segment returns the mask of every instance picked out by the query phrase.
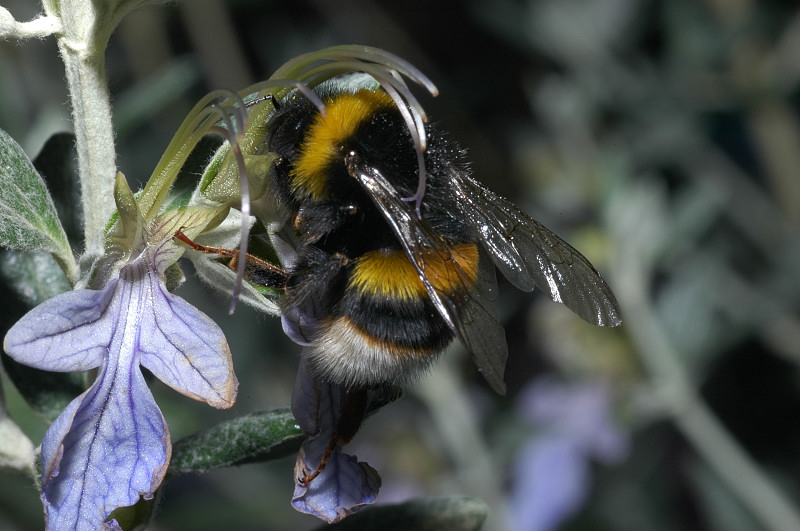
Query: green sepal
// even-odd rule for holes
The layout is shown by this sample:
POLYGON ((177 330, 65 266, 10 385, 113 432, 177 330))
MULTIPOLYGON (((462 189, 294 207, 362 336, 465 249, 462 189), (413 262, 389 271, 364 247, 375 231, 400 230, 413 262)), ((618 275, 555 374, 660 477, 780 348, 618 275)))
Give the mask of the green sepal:
POLYGON ((114 199, 117 207, 118 223, 108 234, 109 239, 113 241, 113 245, 128 252, 142 245, 144 220, 143 220, 138 206, 137 199, 131 190, 123 173, 117 173, 114 188, 114 199))
MULTIPOLYGON (((241 192, 239 168, 228 143, 221 147, 208 166, 201 180, 200 189, 204 196, 210 200, 221 203, 228 204, 239 201, 241 196, 241 192)), ((243 155, 247 172, 250 197, 252 202, 264 195, 268 186, 268 175, 271 167, 275 162, 276 154, 271 153, 260 155, 243 155)))
POLYGON ((184 273, 178 262, 175 262, 166 269, 164 274, 166 287, 168 291, 173 292, 181 286, 185 282, 186 278, 184 273))

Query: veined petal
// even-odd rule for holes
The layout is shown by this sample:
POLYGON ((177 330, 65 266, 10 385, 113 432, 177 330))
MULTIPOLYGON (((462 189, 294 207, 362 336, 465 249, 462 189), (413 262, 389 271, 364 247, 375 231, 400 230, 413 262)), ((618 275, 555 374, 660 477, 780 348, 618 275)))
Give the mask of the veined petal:
MULTIPOLYGON (((194 207, 166 214, 145 228, 139 221, 129 222, 114 243, 118 247, 105 265, 106 276, 94 276, 107 284, 100 290, 77 290, 57 296, 33 309, 8 332, 3 347, 18 361, 38 368, 57 371, 75 371, 101 367, 92 387, 71 402, 51 426, 42 443, 42 499, 49 529, 83 529, 118 528, 115 521, 106 521, 115 509, 135 504, 141 497, 150 498, 163 480, 172 452, 168 429, 141 372, 140 365, 144 365, 167 384, 182 393, 220 408, 231 406, 235 400, 238 383, 234 374, 229 348, 220 328, 209 317, 166 290, 162 273, 184 252, 171 238, 183 226, 195 231, 218 222, 222 209, 194 207)), ((133 219, 138 206, 123 185, 118 185, 117 204, 126 203, 133 219)))
POLYGON ((193 398, 204 401, 217 408, 227 408, 232 406, 236 398, 238 382, 234 374, 230 350, 222 331, 214 321, 181 298, 168 292, 163 283, 156 275, 148 275, 144 282, 142 312, 140 316, 143 333, 139 345, 142 365, 148 369, 157 377, 175 390, 193 398))
POLYGON ((49 429, 42 444, 43 477, 42 494, 49 529, 97 529, 115 508, 134 504, 140 496, 149 497, 161 482, 166 471, 170 453, 169 432, 139 369, 139 343, 145 331, 139 326, 142 307, 146 300, 146 284, 136 275, 148 270, 146 263, 141 261, 123 267, 106 312, 112 331, 107 358, 91 388, 73 401, 49 429))
MULTIPOLYGON (((181 392, 204 400, 218 407, 230 406, 235 398, 236 382, 227 345, 220 329, 206 316, 178 297, 169 294, 146 253, 119 269, 119 277, 101 292, 82 291, 85 305, 68 308, 93 317, 74 319, 67 310, 66 323, 54 328, 67 338, 77 334, 67 326, 74 321, 87 322, 86 329, 98 328, 94 343, 101 343, 104 358, 97 379, 90 389, 74 400, 51 426, 42 444, 43 477, 42 496, 49 529, 98 529, 114 509, 136 503, 140 497, 150 497, 161 482, 166 471, 171 451, 167 426, 145 382, 139 367, 143 363, 157 376, 181 392), (89 302, 102 307, 102 311, 89 309, 89 302)), ((50 356, 66 356, 58 347, 58 335, 53 335, 46 344, 50 356)), ((61 346, 67 353, 78 343, 61 341, 61 346)))
POLYGON ((105 366, 97 381, 87 392, 75 399, 49 429, 42 444, 43 479, 42 494, 48 529, 96 530, 115 508, 135 504, 140 496, 150 497, 163 479, 170 457, 170 439, 166 424, 139 370, 126 370, 122 367, 105 366))
MULTIPOLYGON (((381 480, 376 470, 366 463, 358 461, 356 457, 345 453, 338 446, 334 451, 326 467, 319 475, 306 485, 296 481, 295 489, 292 499, 292 506, 298 511, 312 515, 329 523, 334 523, 376 501, 381 484, 381 480)), ((329 438, 320 436, 307 439, 303 444, 298 454, 295 470, 296 478, 301 478, 315 470, 325 451, 329 438)))
POLYGON ((97 367, 103 362, 113 334, 113 323, 108 317, 107 310, 116 289, 116 279, 101 290, 81 290, 66 292, 46 301, 32 309, 9 330, 4 340, 4 350, 17 361, 32 367, 57 372, 82 371, 97 367))
POLYGON ((313 375, 302 358, 292 398, 292 410, 302 430, 309 435, 299 451, 295 468, 295 489, 291 504, 296 510, 313 515, 329 523, 334 523, 376 501, 381 482, 379 475, 373 468, 342 451, 341 444, 337 444, 324 470, 310 482, 304 483, 300 480, 314 472, 322 460, 342 412, 342 389, 338 386, 320 382, 313 375))

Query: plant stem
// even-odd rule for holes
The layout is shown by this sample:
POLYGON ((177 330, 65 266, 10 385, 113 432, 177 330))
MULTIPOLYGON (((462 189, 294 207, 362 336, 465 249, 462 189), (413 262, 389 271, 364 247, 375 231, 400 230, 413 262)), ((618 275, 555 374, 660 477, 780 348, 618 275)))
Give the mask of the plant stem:
POLYGON ((689 379, 679 361, 679 355, 670 343, 646 297, 646 266, 633 247, 622 252, 616 287, 624 307, 625 325, 660 395, 661 400, 678 428, 741 503, 768 529, 778 531, 800 528, 800 515, 781 490, 776 487, 733 437, 692 387, 689 379))
POLYGON ((114 210, 113 189, 117 170, 110 104, 104 66, 106 38, 97 38, 97 16, 92 2, 84 0, 62 0, 54 7, 45 2, 46 10, 57 8, 60 12, 47 14, 60 16, 63 24, 63 31, 58 37, 58 46, 64 65, 71 102, 81 184, 85 245, 88 255, 102 253, 104 228, 114 210))

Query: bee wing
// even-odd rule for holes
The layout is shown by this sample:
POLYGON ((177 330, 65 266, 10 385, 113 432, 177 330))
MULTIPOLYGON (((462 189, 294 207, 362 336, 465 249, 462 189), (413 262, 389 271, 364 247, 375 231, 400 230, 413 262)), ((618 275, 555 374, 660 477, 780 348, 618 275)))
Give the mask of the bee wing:
POLYGON ((530 291, 536 286, 550 295, 553 300, 564 304, 583 319, 599 326, 617 326, 621 323, 620 308, 612 291, 591 263, 578 251, 543 225, 531 218, 511 203, 493 193, 469 176, 460 176, 452 180, 457 195, 457 202, 462 214, 477 231, 481 240, 496 266, 508 280, 521 290, 530 291))
POLYGON ((494 390, 502 395, 506 392, 503 375, 508 354, 504 329, 500 325, 488 300, 494 298, 496 289, 493 270, 488 260, 481 259, 478 282, 474 289, 469 289, 470 282, 464 281, 464 289, 455 294, 444 293, 433 286, 426 273, 425 255, 436 252, 443 263, 462 279, 467 279, 466 275, 451 254, 447 243, 416 216, 411 203, 404 201, 380 171, 363 163, 355 152, 351 152, 344 158, 349 175, 357 180, 371 198, 396 235, 417 272, 433 304, 452 332, 466 347, 481 373, 494 390))
POLYGON ((469 352, 474 362, 486 380, 497 393, 505 394, 504 372, 508 354, 508 350, 504 328, 499 323, 494 301, 497 296, 497 283, 494 265, 482 250, 480 254, 479 275, 475 288, 466 294, 462 309, 461 331, 456 331, 456 335, 469 352))

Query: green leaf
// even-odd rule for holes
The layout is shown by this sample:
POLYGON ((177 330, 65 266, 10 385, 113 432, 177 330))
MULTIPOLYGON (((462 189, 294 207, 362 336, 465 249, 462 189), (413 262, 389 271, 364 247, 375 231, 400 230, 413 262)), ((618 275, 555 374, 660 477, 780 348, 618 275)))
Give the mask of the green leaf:
POLYGON ((379 529, 383 531, 405 531, 411 529, 418 531, 476 531, 480 529, 488 515, 488 507, 481 499, 467 497, 453 497, 451 498, 425 498, 394 505, 374 506, 354 514, 339 523, 318 528, 318 531, 359 531, 365 529, 379 529))
POLYGON ((65 272, 70 282, 74 282, 77 272, 77 267, 65 233, 59 221, 53 201, 46 189, 44 182, 20 146, 4 131, 0 129, 0 191, 0 245, 19 250, 36 250, 51 253, 65 272))
POLYGON ((280 408, 274 410, 253 413, 224 422, 191 436, 181 439, 174 444, 169 470, 170 474, 204 471, 219 467, 271 460, 297 452, 305 436, 301 432, 289 408, 280 408))

